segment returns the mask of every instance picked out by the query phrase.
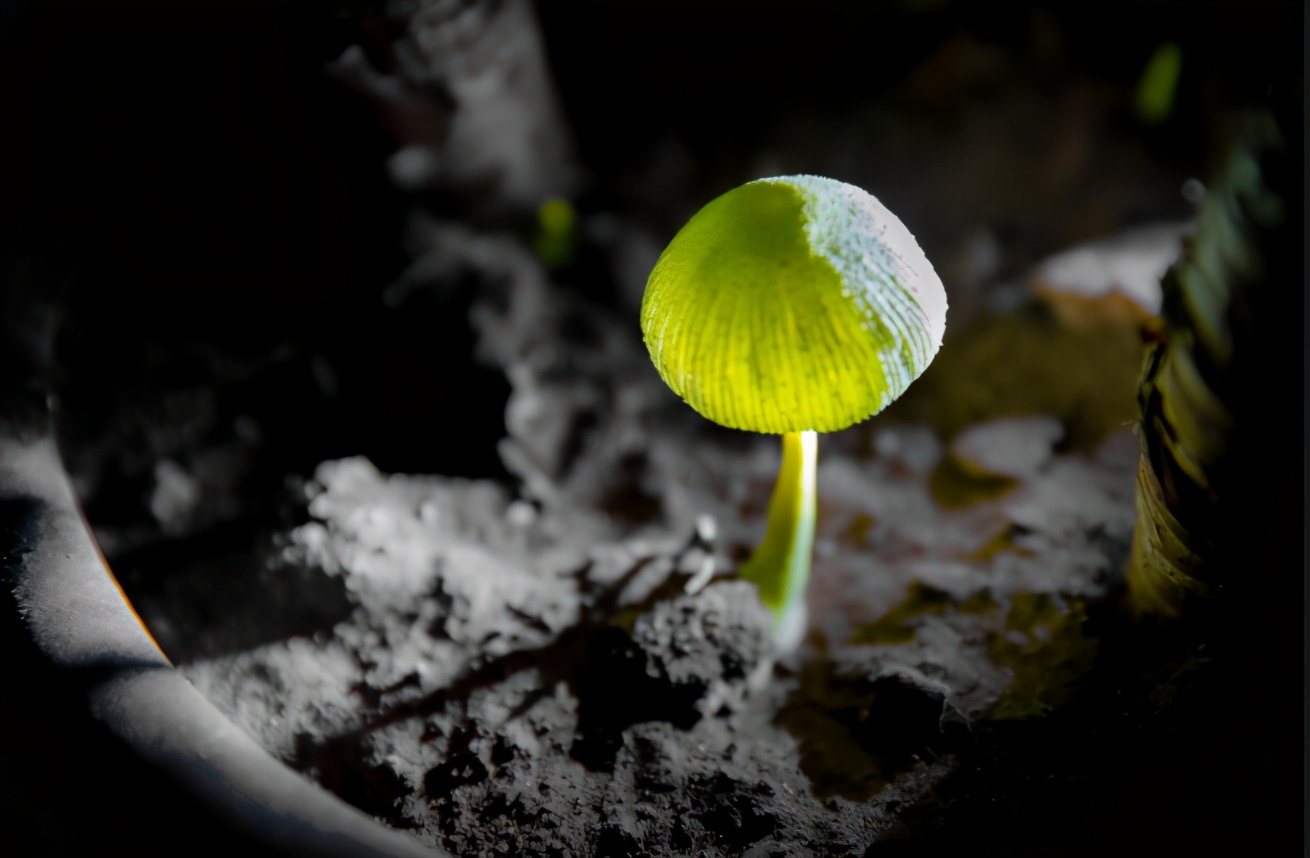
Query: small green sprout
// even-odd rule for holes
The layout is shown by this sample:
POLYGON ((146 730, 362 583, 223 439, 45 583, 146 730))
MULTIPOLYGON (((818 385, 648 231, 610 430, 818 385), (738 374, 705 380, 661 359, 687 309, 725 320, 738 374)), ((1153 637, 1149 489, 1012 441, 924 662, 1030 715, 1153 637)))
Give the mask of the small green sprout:
POLYGON ((665 383, 702 416, 730 428, 783 435, 782 464, 770 503, 765 538, 739 572, 758 587, 762 602, 775 613, 774 637, 785 650, 798 643, 806 624, 804 597, 815 533, 817 433, 841 430, 879 412, 899 396, 936 356, 944 333, 947 302, 941 282, 906 227, 874 197, 857 187, 813 175, 755 180, 716 198, 692 217, 663 252, 648 279, 641 312, 643 335, 653 361, 665 383))
POLYGON ((1176 43, 1166 42, 1157 47, 1149 59, 1138 82, 1134 96, 1134 108, 1139 120, 1147 125, 1158 125, 1168 119, 1173 110, 1182 63, 1182 50, 1176 43))
POLYGON ((565 198, 555 197, 543 203, 538 209, 535 229, 532 239, 532 249, 549 268, 556 269, 567 266, 574 258, 576 246, 576 214, 571 204, 565 198))

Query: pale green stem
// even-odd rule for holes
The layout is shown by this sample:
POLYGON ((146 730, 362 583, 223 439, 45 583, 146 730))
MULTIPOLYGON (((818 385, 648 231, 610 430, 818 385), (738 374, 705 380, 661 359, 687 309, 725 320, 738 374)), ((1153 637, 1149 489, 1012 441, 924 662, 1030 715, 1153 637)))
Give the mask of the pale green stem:
POLYGON ((804 594, 810 568, 815 533, 817 434, 814 430, 784 434, 781 467, 769 505, 766 534, 761 544, 739 570, 740 577, 757 584, 762 602, 775 614, 774 631, 775 639, 783 649, 793 648, 803 635, 805 621, 804 594))

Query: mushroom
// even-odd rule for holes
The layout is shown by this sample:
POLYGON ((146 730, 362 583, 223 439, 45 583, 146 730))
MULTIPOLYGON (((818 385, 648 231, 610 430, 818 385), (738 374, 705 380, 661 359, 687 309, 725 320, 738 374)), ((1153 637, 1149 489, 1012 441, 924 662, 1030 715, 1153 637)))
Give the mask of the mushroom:
POLYGON ((674 237, 648 276, 641 312, 643 336, 654 365, 667 385, 703 417, 730 428, 783 435, 781 468, 769 505, 766 536, 738 573, 757 585, 762 602, 774 613, 774 639, 784 651, 800 642, 806 623, 804 596, 814 542, 817 433, 839 431, 879 412, 905 391, 935 357, 944 335, 947 300, 941 281, 906 227, 872 195, 852 185, 817 176, 797 175, 756 180, 731 190, 707 204, 674 237))

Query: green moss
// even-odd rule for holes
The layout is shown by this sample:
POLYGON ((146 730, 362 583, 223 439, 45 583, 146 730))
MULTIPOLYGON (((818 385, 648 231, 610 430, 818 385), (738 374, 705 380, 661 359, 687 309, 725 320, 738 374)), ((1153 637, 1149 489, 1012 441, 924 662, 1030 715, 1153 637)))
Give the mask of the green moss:
POLYGON ((1091 668, 1097 648, 1096 641, 1083 633, 1086 614, 1082 602, 1074 600, 1064 603, 1046 594, 1025 593, 1013 597, 1006 619, 1004 633, 993 635, 988 644, 988 652, 994 662, 1011 670, 1014 678, 1001 696, 989 716, 994 719, 1017 719, 1041 716, 1069 699, 1078 680, 1091 668))
POLYGON ((948 440, 973 424, 994 418, 1048 415, 1060 419, 1066 431, 1064 445, 1072 449, 1091 449, 1108 435, 1135 421, 1140 412, 1135 396, 1144 354, 1139 317, 1133 317, 1131 308, 1108 305, 1098 309, 1094 301, 1057 309, 1058 296, 1034 300, 1017 311, 1002 316, 978 315, 954 329, 948 344, 921 379, 888 411, 888 418, 932 424, 948 440))
POLYGON ((929 478, 929 488, 934 499, 941 507, 951 509, 961 508, 1003 496, 1017 487, 1017 481, 1011 477, 983 472, 969 467, 954 455, 947 455, 935 468, 929 478))
POLYGON ((851 637, 850 643, 858 645, 895 645, 907 643, 913 640, 917 629, 916 619, 929 615, 939 615, 945 612, 951 601, 949 594, 915 581, 904 600, 873 622, 860 626, 851 637))
POLYGON ((984 563, 1003 553, 1013 552, 1021 556, 1030 556, 1034 553, 1031 550, 1018 545, 1014 540, 1015 528, 1011 526, 1007 526, 972 553, 968 554, 965 559, 975 563, 984 563))

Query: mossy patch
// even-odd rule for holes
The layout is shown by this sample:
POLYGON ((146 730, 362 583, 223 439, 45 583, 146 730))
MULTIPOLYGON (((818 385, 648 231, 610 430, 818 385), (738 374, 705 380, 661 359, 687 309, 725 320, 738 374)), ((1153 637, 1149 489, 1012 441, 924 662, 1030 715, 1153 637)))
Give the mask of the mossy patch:
POLYGON ((1064 601, 1048 594, 1024 593, 1011 598, 1004 631, 992 636, 988 644, 989 655, 996 664, 1010 668, 1014 677, 988 716, 994 719, 1017 719, 1041 716, 1070 698, 1079 679, 1091 669, 1098 643, 1084 632, 1086 614, 1083 602, 1075 600, 1064 601))

